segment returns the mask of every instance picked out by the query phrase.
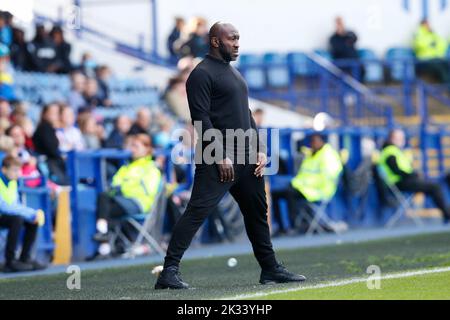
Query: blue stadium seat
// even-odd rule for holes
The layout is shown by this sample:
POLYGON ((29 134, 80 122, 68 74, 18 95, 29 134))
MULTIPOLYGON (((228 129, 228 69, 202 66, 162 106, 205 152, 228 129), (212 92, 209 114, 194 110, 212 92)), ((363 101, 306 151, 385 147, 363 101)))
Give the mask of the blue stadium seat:
POLYGON ((264 55, 264 62, 267 66, 267 79, 269 87, 278 88, 285 87, 289 86, 291 80, 289 72, 287 56, 285 54, 273 53, 268 53, 264 55))
POLYGON ((358 55, 363 63, 365 73, 364 78, 365 82, 371 83, 378 82, 382 82, 384 78, 383 64, 375 61, 377 57, 374 51, 370 49, 358 49, 358 55))
POLYGON ((415 78, 415 70, 414 61, 415 57, 414 52, 409 48, 405 48, 398 47, 394 48, 390 48, 387 52, 385 57, 390 67, 390 75, 391 79, 397 81, 401 81, 415 78), (405 67, 407 68, 405 71, 405 67))
POLYGON ((299 52, 292 52, 287 55, 287 59, 292 71, 293 75, 304 77, 313 75, 313 72, 310 63, 309 59, 305 53, 299 52))
POLYGON ((266 86, 266 80, 264 70, 264 63, 263 56, 259 55, 249 54, 242 54, 239 59, 239 67, 243 76, 246 80, 248 86, 250 90, 263 90, 266 86))

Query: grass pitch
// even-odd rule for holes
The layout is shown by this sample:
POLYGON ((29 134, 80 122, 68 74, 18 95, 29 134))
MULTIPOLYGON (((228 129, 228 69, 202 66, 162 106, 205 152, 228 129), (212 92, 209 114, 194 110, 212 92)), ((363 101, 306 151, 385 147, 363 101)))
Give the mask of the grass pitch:
POLYGON ((257 298, 272 299, 450 299, 450 272, 444 272, 393 279, 381 280, 381 290, 368 290, 365 282, 351 283, 345 285, 329 287, 316 287, 322 284, 345 279, 369 277, 366 270, 369 265, 376 265, 380 267, 382 275, 413 270, 450 267, 450 233, 435 234, 418 236, 304 249, 278 251, 277 256, 290 270, 306 275, 308 279, 307 283, 270 286, 259 286, 259 268, 252 255, 236 256, 238 263, 233 269, 227 266, 228 257, 208 258, 183 262, 181 269, 183 279, 197 289, 184 291, 154 291, 153 286, 156 278, 150 273, 154 265, 147 265, 88 271, 81 271, 81 290, 68 290, 66 284, 68 275, 64 274, 0 280, 0 299, 185 299, 212 299, 245 297, 250 298, 256 294, 257 298), (275 291, 280 293, 269 294, 275 291))

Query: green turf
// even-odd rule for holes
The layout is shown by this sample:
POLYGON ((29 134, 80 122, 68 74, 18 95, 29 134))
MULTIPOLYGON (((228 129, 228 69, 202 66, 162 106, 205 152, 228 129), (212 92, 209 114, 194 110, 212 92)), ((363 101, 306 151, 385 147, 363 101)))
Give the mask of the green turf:
POLYGON ((259 299, 276 300, 372 300, 435 300, 450 300, 450 272, 439 273, 420 275, 396 279, 385 279, 380 281, 380 288, 369 290, 366 282, 356 283, 341 286, 321 288, 314 288, 284 293, 273 294, 257 298, 259 299))
MULTIPOLYGON (((258 284, 259 268, 252 255, 237 256, 238 264, 235 268, 228 268, 226 262, 229 257, 209 258, 183 262, 181 270, 184 279, 197 289, 186 291, 153 291, 155 278, 150 272, 153 265, 138 266, 92 271, 83 271, 81 279, 81 291, 69 291, 66 286, 67 274, 27 278, 5 279, 0 281, 0 299, 199 299, 211 299, 292 287, 292 285, 262 286, 258 284)), ((377 241, 330 246, 326 247, 279 251, 276 256, 292 271, 304 274, 308 277, 307 286, 340 279, 367 276, 366 267, 375 264, 380 266, 383 274, 400 271, 434 267, 450 266, 450 233, 436 234, 377 241)))

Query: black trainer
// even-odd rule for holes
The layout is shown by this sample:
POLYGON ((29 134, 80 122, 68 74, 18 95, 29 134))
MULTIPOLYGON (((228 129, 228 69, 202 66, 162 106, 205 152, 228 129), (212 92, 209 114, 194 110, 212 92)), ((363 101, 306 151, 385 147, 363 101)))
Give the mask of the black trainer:
POLYGON ((260 283, 264 285, 269 284, 283 283, 296 282, 302 282, 306 280, 306 277, 302 275, 298 275, 290 272, 281 264, 279 264, 272 269, 263 269, 261 272, 260 283))
POLYGON ((14 260, 6 263, 5 264, 3 270, 3 272, 8 273, 22 272, 33 271, 33 266, 30 264, 24 263, 18 260, 14 260))
POLYGON ((162 272, 160 274, 155 285, 155 289, 189 289, 189 285, 182 280, 180 276, 179 268, 175 266, 171 266, 167 268, 164 268, 162 272))

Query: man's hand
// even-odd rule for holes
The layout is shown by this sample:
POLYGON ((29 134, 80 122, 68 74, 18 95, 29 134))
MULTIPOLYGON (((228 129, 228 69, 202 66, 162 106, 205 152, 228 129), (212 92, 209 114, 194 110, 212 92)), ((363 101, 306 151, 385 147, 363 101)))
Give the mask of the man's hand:
POLYGON ((254 172, 255 176, 260 177, 261 177, 264 175, 265 167, 267 163, 267 158, 265 154, 260 152, 257 155, 257 161, 256 166, 257 166, 254 172))
POLYGON ((45 224, 45 216, 44 212, 40 209, 36 211, 36 217, 34 223, 41 227, 45 224))
POLYGON ((218 166, 220 181, 223 182, 229 182, 234 181, 234 170, 232 162, 229 158, 226 158, 218 162, 217 166, 218 166))

